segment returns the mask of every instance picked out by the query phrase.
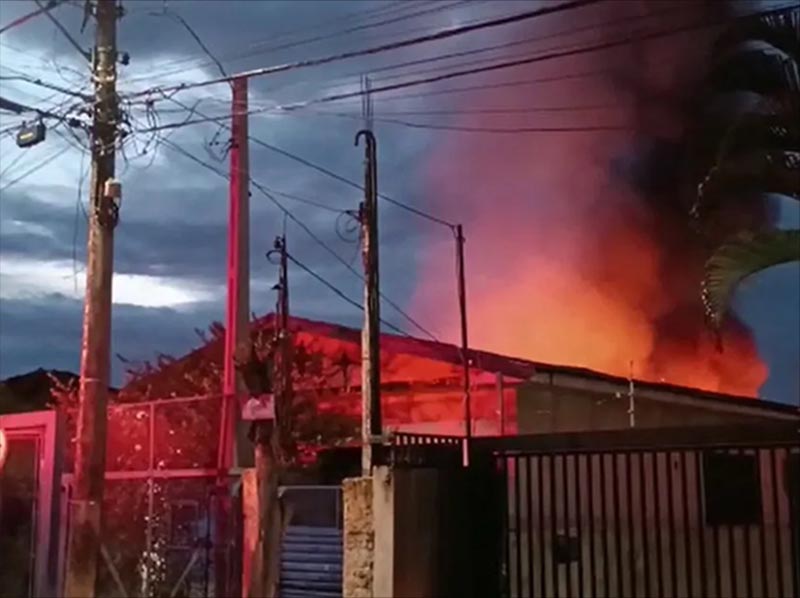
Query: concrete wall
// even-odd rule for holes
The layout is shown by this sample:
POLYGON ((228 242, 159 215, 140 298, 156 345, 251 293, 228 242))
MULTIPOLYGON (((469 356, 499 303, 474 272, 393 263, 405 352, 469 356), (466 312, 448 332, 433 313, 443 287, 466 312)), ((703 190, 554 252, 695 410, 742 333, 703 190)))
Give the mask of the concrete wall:
POLYGON ((373 478, 373 506, 375 533, 375 554, 373 591, 375 596, 406 598, 482 597, 491 594, 498 586, 499 559, 501 539, 498 514, 501 510, 499 479, 491 469, 470 470, 455 467, 451 468, 390 469, 377 467, 373 478))
MULTIPOLYGON (((387 467, 376 467, 373 472, 371 492, 374 535, 374 563, 372 569, 372 591, 374 596, 387 597, 419 598, 439 596, 438 587, 441 570, 437 557, 442 546, 438 523, 442 472, 434 469, 391 470, 387 467)), ((350 595, 345 586, 345 597, 350 595)))
POLYGON ((343 513, 344 522, 343 529, 343 595, 349 598, 367 598, 373 596, 374 529, 373 525, 372 492, 372 478, 353 478, 344 480, 342 487, 344 508, 343 513))

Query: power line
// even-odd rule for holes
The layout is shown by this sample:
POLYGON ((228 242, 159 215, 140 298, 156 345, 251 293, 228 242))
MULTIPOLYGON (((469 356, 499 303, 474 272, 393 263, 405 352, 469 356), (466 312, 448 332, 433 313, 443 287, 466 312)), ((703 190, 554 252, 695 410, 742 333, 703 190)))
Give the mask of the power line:
MULTIPOLYGON (((609 110, 616 109, 620 106, 610 104, 586 104, 588 105, 529 107, 484 108, 466 109, 434 110, 383 110, 379 113, 384 116, 440 116, 463 115, 509 115, 557 112, 577 112, 599 110, 609 110)), ((354 114, 316 111, 315 114, 326 115, 338 115, 357 116, 354 114)))
POLYGON ((336 208, 318 201, 293 194, 272 189, 270 191, 276 195, 301 203, 340 215, 349 213, 349 211, 347 210, 336 208))
MULTIPOLYGON (((249 139, 253 142, 263 147, 328 176, 345 184, 356 189, 363 191, 363 187, 359 184, 349 179, 311 161, 254 137, 250 135, 249 139)), ((415 208, 392 198, 380 192, 379 197, 392 204, 398 207, 425 219, 442 225, 452 229, 455 226, 449 222, 415 208)))
MULTIPOLYGON (((397 69, 455 58, 496 51, 516 46, 529 44, 555 38, 562 38, 567 35, 572 35, 605 27, 622 24, 631 21, 644 20, 675 12, 674 8, 657 10, 644 15, 634 15, 573 28, 543 35, 538 35, 499 44, 454 52, 393 64, 371 69, 370 74, 397 69)), ((488 62, 504 58, 502 56, 493 58, 485 58, 477 61, 473 60, 468 63, 454 64, 422 71, 402 73, 385 77, 383 80, 429 73, 458 66, 473 65, 477 62, 488 62)), ((338 79, 347 79, 362 73, 350 73, 338 79)), ((548 48, 544 51, 555 49, 564 49, 564 45, 553 48, 548 48)))
MULTIPOLYGON (((270 43, 276 40, 311 31, 323 29, 328 25, 343 21, 354 22, 369 20, 378 16, 386 17, 390 13, 400 14, 401 10, 414 9, 413 2, 399 2, 395 7, 382 7, 369 11, 360 11, 332 20, 327 23, 292 32, 271 36, 270 43)), ((298 40, 281 45, 263 47, 268 43, 263 41, 250 44, 248 47, 237 53, 228 54, 224 56, 224 60, 237 60, 263 53, 297 46, 323 39, 335 37, 357 30, 352 27, 346 30, 335 31, 330 34, 303 40, 298 40)), ((208 65, 208 61, 196 63, 196 59, 190 58, 185 58, 167 62, 161 66, 172 66, 195 62, 198 69, 208 65)), ((156 74, 161 77, 183 72, 188 67, 183 67, 156 74)), ((136 81, 151 78, 148 74, 129 80, 136 81)), ((466 0, 461 0, 452 4, 464 4, 466 0)), ((377 24, 365 25, 365 27, 377 26, 377 24)))
MULTIPOLYGON (((302 157, 264 141, 249 134, 248 139, 254 143, 281 155, 360 191, 363 192, 363 186, 331 170, 302 157)), ((422 218, 441 225, 453 230, 455 225, 452 223, 397 200, 383 193, 379 193, 380 198, 404 210, 414 214, 422 218)), ((188 107, 180 101, 173 98, 168 98, 174 103, 188 110, 188 107)), ((225 129, 231 129, 225 122, 220 123, 225 129)), ((199 111, 195 111, 197 114, 202 115, 199 111)), ((206 123, 209 119, 205 117, 206 123)))
POLYGON ((351 33, 357 32, 399 22, 420 16, 444 11, 458 5, 464 5, 464 0, 460 0, 443 5, 430 7, 419 11, 392 17, 375 23, 370 23, 357 25, 335 32, 301 40, 268 47, 248 55, 260 53, 272 52, 287 49, 334 38, 351 33))
MULTIPOLYGON (((362 282, 364 281, 363 276, 350 264, 310 229, 306 224, 274 197, 271 190, 262 185, 257 181, 251 179, 249 183, 277 206, 283 213, 303 230, 319 245, 362 282)), ((220 171, 214 166, 198 158, 172 141, 166 139, 162 142, 175 151, 216 174, 225 180, 229 180, 229 176, 220 171)), ((435 336, 384 294, 380 293, 381 298, 414 326, 434 340, 438 340, 435 336)))
MULTIPOLYGON (((287 258, 325 286, 346 302, 364 312, 364 306, 353 300, 331 283, 305 265, 287 252, 287 258)), ((410 337, 408 333, 391 323, 381 318, 380 322, 387 327, 397 332, 403 336, 410 337)))
POLYGON ((14 20, 1 28, 0 29, 0 34, 4 33, 9 30, 18 26, 43 13, 47 14, 49 10, 53 9, 66 0, 49 0, 48 5, 43 6, 37 2, 38 9, 14 20))
MULTIPOLYGON (((479 127, 441 124, 433 123, 420 123, 391 118, 373 117, 373 121, 389 124, 403 126, 408 128, 438 130, 458 132, 507 134, 536 133, 580 133, 630 130, 630 127, 617 125, 601 125, 565 127, 529 127, 525 126, 507 127, 479 127)), ((353 114, 316 112, 315 115, 335 116, 359 120, 359 116, 353 114)))
MULTIPOLYGON (((463 70, 387 85, 372 87, 370 93, 383 93, 442 81, 460 77, 479 74, 552 60, 606 50, 637 42, 651 40, 686 32, 720 25, 732 21, 728 19, 721 19, 713 22, 697 23, 676 28, 651 32, 567 50, 550 52, 491 65, 463 70)), ((251 110, 248 114, 275 113, 297 110, 318 104, 329 103, 363 96, 364 91, 360 90, 333 94, 298 102, 251 110)), ((216 122, 229 119, 230 115, 218 117, 205 117, 182 122, 165 124, 160 128, 167 129, 206 122, 216 122)), ((782 12, 787 9, 783 8, 753 14, 761 16, 782 12)), ((755 16, 750 14, 746 17, 737 17, 734 21, 755 16)), ((138 132, 150 132, 154 129, 146 129, 138 132)), ((249 76, 245 73, 240 76, 249 76)))
MULTIPOLYGON (((561 51, 556 51, 490 65, 457 71, 393 84, 372 87, 371 93, 383 93, 442 81, 467 76, 490 72, 594 52, 602 51, 641 41, 647 41, 667 36, 720 25, 730 21, 721 19, 715 22, 694 24, 672 29, 645 33, 634 37, 630 36, 624 38, 561 51)), ((281 106, 275 106, 268 110, 258 110, 257 112, 294 110, 317 104, 328 103, 362 96, 361 90, 329 95, 314 99, 281 106)), ((756 14, 763 15, 772 14, 786 10, 782 9, 775 11, 767 11, 756 14)))
POLYGON ((49 118, 61 120, 64 120, 64 116, 56 114, 52 111, 40 109, 21 104, 17 102, 0 97, 0 109, 4 109, 12 111, 18 114, 29 113, 36 113, 41 118, 49 118))
MULTIPOLYGON (((449 38, 490 28, 521 22, 526 20, 577 8, 600 2, 600 0, 571 0, 557 5, 549 5, 518 14, 440 30, 435 32, 366 49, 345 52, 324 57, 308 59, 286 64, 260 68, 235 74, 235 75, 191 83, 187 83, 157 88, 155 89, 165 94, 231 81, 238 78, 264 76, 312 66, 318 66, 352 58, 382 53, 388 51, 449 38)), ((132 93, 128 97, 138 97, 153 93, 153 89, 132 93)))
POLYGON ((0 80, 17 80, 26 82, 33 85, 45 88, 88 101, 93 101, 93 97, 75 90, 71 90, 55 84, 44 81, 42 79, 29 76, 5 65, 4 68, 18 74, 14 76, 0 76, 0 80))
POLYGON ((381 102, 415 99, 455 93, 464 93, 474 91, 497 89, 563 81, 568 80, 603 76, 613 72, 613 69, 601 69, 576 73, 517 80, 466 86, 433 90, 426 92, 422 92, 394 95, 387 97, 381 98, 381 102))
POLYGON ((0 171, 0 179, 7 175, 9 171, 13 169, 16 165, 26 154, 25 150, 20 149, 17 156, 8 164, 4 167, 2 171, 0 171))
POLYGON ((34 0, 36 3, 44 13, 46 17, 52 21, 56 27, 77 51, 82 56, 87 60, 91 60, 91 55, 84 49, 80 45, 71 34, 60 22, 56 17, 51 14, 43 4, 41 0, 34 0))
POLYGON ((46 166, 57 158, 63 155, 63 148, 57 148, 54 152, 49 155, 43 160, 32 167, 16 178, 10 181, 0 189, 0 192, 5 192, 12 186, 38 171, 46 166))
POLYGON ((187 31, 200 47, 206 56, 214 63, 224 78, 228 74, 220 61, 210 50, 195 31, 181 15, 175 12, 165 8, 164 12, 158 13, 148 13, 152 16, 162 16, 171 18, 178 21, 187 31))
POLYGON ((78 249, 77 249, 79 221, 79 215, 81 211, 89 219, 82 201, 82 194, 84 182, 89 170, 88 167, 84 169, 85 156, 89 152, 81 151, 81 160, 79 168, 79 179, 77 188, 77 192, 73 230, 72 260, 73 264, 73 282, 76 296, 78 292, 77 285, 77 276, 78 272, 77 261, 77 257, 78 249))

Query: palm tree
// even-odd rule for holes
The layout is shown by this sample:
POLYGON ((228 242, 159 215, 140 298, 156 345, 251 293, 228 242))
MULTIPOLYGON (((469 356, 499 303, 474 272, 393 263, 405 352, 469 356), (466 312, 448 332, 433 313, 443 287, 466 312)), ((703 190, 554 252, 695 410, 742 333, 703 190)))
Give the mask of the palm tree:
MULTIPOLYGON (((800 201, 800 10, 796 7, 741 22, 720 37, 715 48, 718 61, 710 77, 711 88, 718 93, 738 95, 740 108, 738 114, 717 145, 715 158, 705 178, 699 186, 695 214, 702 208, 740 194, 776 194, 800 201)), ((702 293, 707 314, 715 326, 719 325, 728 310, 735 290, 744 279, 760 271, 782 263, 800 260, 800 230, 778 230, 774 228, 741 230, 716 250, 706 264, 702 293)))

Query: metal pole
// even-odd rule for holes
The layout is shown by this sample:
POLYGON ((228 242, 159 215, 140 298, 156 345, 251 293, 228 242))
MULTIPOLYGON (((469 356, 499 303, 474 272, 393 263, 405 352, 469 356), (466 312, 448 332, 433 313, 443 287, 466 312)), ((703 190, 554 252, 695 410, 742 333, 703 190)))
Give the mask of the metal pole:
POLYGON ((289 296, 288 273, 288 257, 286 241, 286 237, 277 237, 274 244, 274 249, 279 255, 279 271, 278 296, 276 308, 276 341, 273 379, 275 383, 274 395, 275 417, 275 429, 278 433, 277 447, 284 449, 289 438, 290 424, 288 417, 290 412, 292 383, 291 376, 292 369, 291 344, 289 329, 289 296))
POLYGON ((116 0, 96 0, 96 41, 94 59, 95 97, 92 134, 92 164, 89 231, 88 235, 86 291, 84 307, 79 405, 73 498, 70 505, 70 520, 64 593, 66 597, 87 598, 94 597, 102 531, 101 517, 104 481, 108 391, 110 372, 110 348, 113 263, 113 232, 118 220, 119 198, 106 184, 114 178, 118 107, 116 88, 116 23, 119 13, 116 0))
POLYGON ((362 470, 364 476, 370 475, 373 463, 373 444, 382 433, 380 390, 380 326, 378 226, 377 211, 377 164, 375 135, 370 131, 362 130, 356 135, 355 142, 357 146, 361 137, 365 137, 365 200, 361 207, 362 256, 365 275, 364 306, 364 323, 362 331, 362 470))
POLYGON ((500 436, 505 436, 505 424, 506 416, 505 418, 504 382, 503 373, 497 373, 497 387, 499 407, 499 432, 500 436))
POLYGON ((456 226, 458 294, 460 318, 461 340, 463 371, 463 406, 465 425, 465 436, 468 443, 472 435, 471 399, 470 368, 470 361, 468 343, 468 335, 466 305, 466 294, 464 248, 465 240, 463 234, 463 228, 460 224, 456 226))
POLYGON ((635 428, 635 392, 633 372, 633 361, 631 361, 630 364, 629 387, 629 391, 628 395, 629 401, 628 413, 629 417, 629 428, 635 428))

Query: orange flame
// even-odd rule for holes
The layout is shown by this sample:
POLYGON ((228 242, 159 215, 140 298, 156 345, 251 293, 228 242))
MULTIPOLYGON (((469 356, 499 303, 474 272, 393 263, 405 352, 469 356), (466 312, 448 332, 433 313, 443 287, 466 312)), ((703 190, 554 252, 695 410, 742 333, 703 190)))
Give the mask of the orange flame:
MULTIPOLYGON (((477 136, 449 135, 436 146, 426 181, 437 212, 457 215, 466 233, 470 344, 474 347, 549 363, 580 366, 627 377, 632 367, 635 378, 753 397, 768 375, 748 330, 734 319, 722 332, 722 351, 703 320, 699 284, 707 249, 689 230, 686 210, 676 209, 677 183, 667 200, 642 193, 613 173, 612 159, 636 153, 636 142, 653 137, 679 139, 683 133, 679 111, 668 111, 678 71, 685 70, 686 53, 663 45, 578 58, 524 74, 539 76, 617 65, 621 78, 585 78, 549 85, 482 90, 462 98, 468 107, 554 105, 609 100, 611 111, 538 116, 535 123, 521 123, 517 115, 487 124, 508 128, 515 126, 589 126, 615 122, 638 132, 615 132, 477 136), (618 83, 633 77, 638 95, 618 83), (667 59, 658 72, 651 66, 667 52, 667 59)), ((452 252, 440 244, 426 254, 414 306, 444 324, 441 330, 450 340, 458 338, 457 313, 431 301, 452 286, 452 252)), ((458 119, 457 125, 487 126, 486 116, 458 119)))

